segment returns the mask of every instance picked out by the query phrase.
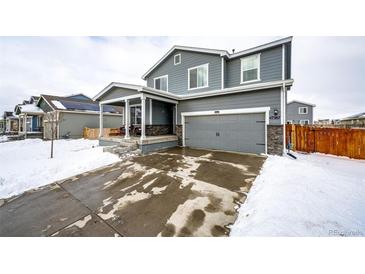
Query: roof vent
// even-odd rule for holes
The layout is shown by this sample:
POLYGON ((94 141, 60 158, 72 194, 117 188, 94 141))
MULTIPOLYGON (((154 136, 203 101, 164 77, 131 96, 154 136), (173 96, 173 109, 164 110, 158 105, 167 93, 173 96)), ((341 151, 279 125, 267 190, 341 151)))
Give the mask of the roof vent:
POLYGON ((235 52, 235 49, 232 49, 232 54, 236 53, 235 52))

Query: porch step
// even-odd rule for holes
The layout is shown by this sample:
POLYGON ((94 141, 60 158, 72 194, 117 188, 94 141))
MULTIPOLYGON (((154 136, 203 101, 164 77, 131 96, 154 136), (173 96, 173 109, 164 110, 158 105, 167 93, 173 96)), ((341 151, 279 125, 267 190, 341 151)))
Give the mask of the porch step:
POLYGON ((120 145, 105 147, 103 148, 103 152, 109 152, 117 155, 121 158, 124 158, 128 153, 139 154, 141 153, 139 149, 137 144, 130 144, 132 145, 128 145, 120 146, 120 145))

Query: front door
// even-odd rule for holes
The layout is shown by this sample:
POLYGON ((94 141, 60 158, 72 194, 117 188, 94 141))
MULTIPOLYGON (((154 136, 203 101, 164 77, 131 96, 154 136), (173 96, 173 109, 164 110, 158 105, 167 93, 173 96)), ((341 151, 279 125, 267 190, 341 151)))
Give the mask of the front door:
POLYGON ((139 105, 135 105, 137 106, 131 106, 130 109, 130 125, 141 125, 141 106, 139 105))

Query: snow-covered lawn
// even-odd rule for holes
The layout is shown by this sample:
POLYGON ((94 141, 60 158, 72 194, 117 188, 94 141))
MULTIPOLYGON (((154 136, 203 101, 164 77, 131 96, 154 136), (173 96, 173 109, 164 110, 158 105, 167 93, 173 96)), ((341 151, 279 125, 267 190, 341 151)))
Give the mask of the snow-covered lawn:
POLYGON ((28 140, 0 143, 0 198, 4 198, 19 194, 27 190, 48 184, 58 180, 64 179, 87 171, 111 164, 120 160, 116 155, 109 153, 104 153, 102 147, 98 147, 98 141, 81 139, 73 140, 58 140, 54 142, 54 158, 50 160, 50 148, 51 142, 38 139, 26 139, 28 140))
POLYGON ((348 159, 347 158, 318 154, 305 155, 296 153, 298 159, 294 160, 287 157, 269 156, 264 165, 261 173, 256 179, 246 201, 239 210, 239 216, 236 222, 232 227, 231 236, 365 236, 365 161, 348 159))

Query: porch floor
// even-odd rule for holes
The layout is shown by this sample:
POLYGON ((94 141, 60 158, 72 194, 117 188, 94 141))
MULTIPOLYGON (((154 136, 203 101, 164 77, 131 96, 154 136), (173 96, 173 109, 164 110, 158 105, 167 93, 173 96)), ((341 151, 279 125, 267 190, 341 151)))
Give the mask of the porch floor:
POLYGON ((100 137, 99 140, 112 142, 121 143, 126 143, 124 142, 132 143, 136 143, 139 145, 151 144, 167 142, 173 141, 177 141, 178 137, 175 135, 160 135, 158 136, 146 136, 145 139, 141 140, 142 139, 138 136, 132 136, 128 139, 125 139, 124 136, 100 137))

